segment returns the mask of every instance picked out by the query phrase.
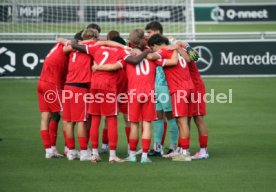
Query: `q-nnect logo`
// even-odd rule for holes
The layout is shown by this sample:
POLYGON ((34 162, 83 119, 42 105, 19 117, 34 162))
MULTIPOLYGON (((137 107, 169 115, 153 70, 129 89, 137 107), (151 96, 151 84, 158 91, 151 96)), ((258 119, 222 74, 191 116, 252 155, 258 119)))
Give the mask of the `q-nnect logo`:
POLYGON ((223 21, 224 19, 225 14, 224 10, 218 7, 214 8, 211 12, 211 19, 215 21, 223 21))
POLYGON ((204 72, 208 70, 211 66, 213 61, 213 55, 211 51, 207 47, 203 46, 195 46, 194 48, 198 53, 200 57, 198 61, 197 60, 197 65, 199 72, 204 72))
MULTIPOLYGON (((1 47, 0 50, 0 57, 9 57, 9 63, 5 63, 3 67, 0 66, 0 72, 1 74, 6 72, 7 71, 11 72, 11 73, 15 71, 16 69, 15 70, 16 61, 16 57, 15 53, 9 50, 5 47, 1 47)), ((1 62, 0 64, 2 64, 1 62)))

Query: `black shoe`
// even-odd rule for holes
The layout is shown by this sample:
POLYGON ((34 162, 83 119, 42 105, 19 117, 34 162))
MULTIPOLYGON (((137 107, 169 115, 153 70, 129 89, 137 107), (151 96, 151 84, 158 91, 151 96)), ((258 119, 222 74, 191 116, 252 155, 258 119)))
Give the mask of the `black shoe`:
POLYGON ((169 154, 173 152, 175 150, 169 149, 166 154, 169 154))
POLYGON ((148 152, 148 156, 160 156, 161 157, 162 156, 160 152, 158 152, 153 149, 152 149, 148 152))

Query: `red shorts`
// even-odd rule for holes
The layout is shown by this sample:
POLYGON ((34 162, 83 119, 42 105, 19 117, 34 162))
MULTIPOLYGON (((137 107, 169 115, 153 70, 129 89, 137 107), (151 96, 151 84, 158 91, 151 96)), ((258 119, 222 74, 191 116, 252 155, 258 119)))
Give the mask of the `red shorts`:
MULTIPOLYGON (((128 120, 131 122, 150 121, 152 121, 157 120, 156 109, 156 103, 152 102, 150 98, 145 102, 139 102, 136 97, 133 97, 133 99, 130 99, 128 105, 128 120)), ((145 101, 146 98, 142 98, 141 101, 145 101)))
POLYGON ((117 115, 118 114, 117 97, 116 93, 104 90, 94 89, 91 90, 91 91, 93 98, 94 99, 89 100, 89 108, 88 113, 92 115, 111 116, 117 115))
POLYGON ((70 122, 82 122, 87 120, 87 104, 85 101, 84 96, 87 92, 88 94, 88 89, 74 86, 65 85, 64 88, 63 108, 63 112, 62 116, 63 120, 70 122), (71 95, 72 93, 72 97, 71 95))
POLYGON ((128 103, 118 103, 119 112, 120 112, 124 114, 128 114, 128 103))
POLYGON ((189 104, 189 117, 198 116, 205 116, 206 114, 206 103, 204 99, 205 92, 205 88, 201 88, 203 89, 193 90, 191 92, 191 100, 189 104))
POLYGON ((172 108, 173 116, 176 117, 183 117, 188 116, 189 105, 190 99, 190 91, 186 91, 183 90, 179 91, 172 93, 171 97, 172 99, 172 108))
POLYGON ((38 96, 38 100, 40 112, 58 112, 62 111, 61 94, 61 89, 56 85, 55 84, 44 81, 39 80, 38 83, 37 88, 38 96))

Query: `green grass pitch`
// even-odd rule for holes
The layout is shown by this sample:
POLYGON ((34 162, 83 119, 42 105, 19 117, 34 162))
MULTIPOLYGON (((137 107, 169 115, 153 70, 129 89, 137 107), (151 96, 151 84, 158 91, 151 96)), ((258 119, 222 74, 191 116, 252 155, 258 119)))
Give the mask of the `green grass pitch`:
MULTIPOLYGON (((65 159, 57 159, 45 160, 39 133, 40 116, 37 103, 36 86, 37 80, 16 80, 0 79, 0 99, 1 103, 0 112, 0 138, 3 138, 0 142, 0 192, 19 191, 34 191, 45 192, 52 191, 67 192, 76 191, 127 192, 132 191, 147 192, 174 191, 172 192, 196 191, 212 192, 216 191, 231 192, 236 191, 249 192, 266 191, 270 192, 276 189, 276 162, 275 143, 276 115, 276 102, 275 98, 276 92, 275 86, 276 78, 239 78, 229 79, 209 78, 205 80, 207 90, 213 89, 217 92, 227 92, 229 88, 233 89, 233 104, 208 104, 206 122, 208 126, 210 135, 209 146, 210 159, 194 161, 188 163, 182 162, 173 162, 169 160, 158 158, 152 158, 153 163, 145 165, 128 163, 111 165, 107 163, 107 155, 102 156, 104 161, 96 165, 89 162, 69 161, 65 159)), ((126 154, 126 142, 122 119, 120 115, 119 120, 119 138, 118 155, 123 158, 126 154)), ((198 148, 196 126, 192 125, 191 152, 194 153, 198 148)), ((58 146, 59 151, 63 149, 63 141, 61 129, 59 129, 58 146)), ((168 138, 165 145, 168 146, 168 138)))

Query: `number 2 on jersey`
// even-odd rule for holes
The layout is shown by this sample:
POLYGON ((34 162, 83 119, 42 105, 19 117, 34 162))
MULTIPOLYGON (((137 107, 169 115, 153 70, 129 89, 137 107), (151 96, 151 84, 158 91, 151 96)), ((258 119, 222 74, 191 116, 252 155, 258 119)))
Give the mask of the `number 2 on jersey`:
POLYGON ((100 63, 99 64, 99 65, 103 65, 106 61, 109 55, 109 53, 105 51, 103 53, 104 57, 100 63))

